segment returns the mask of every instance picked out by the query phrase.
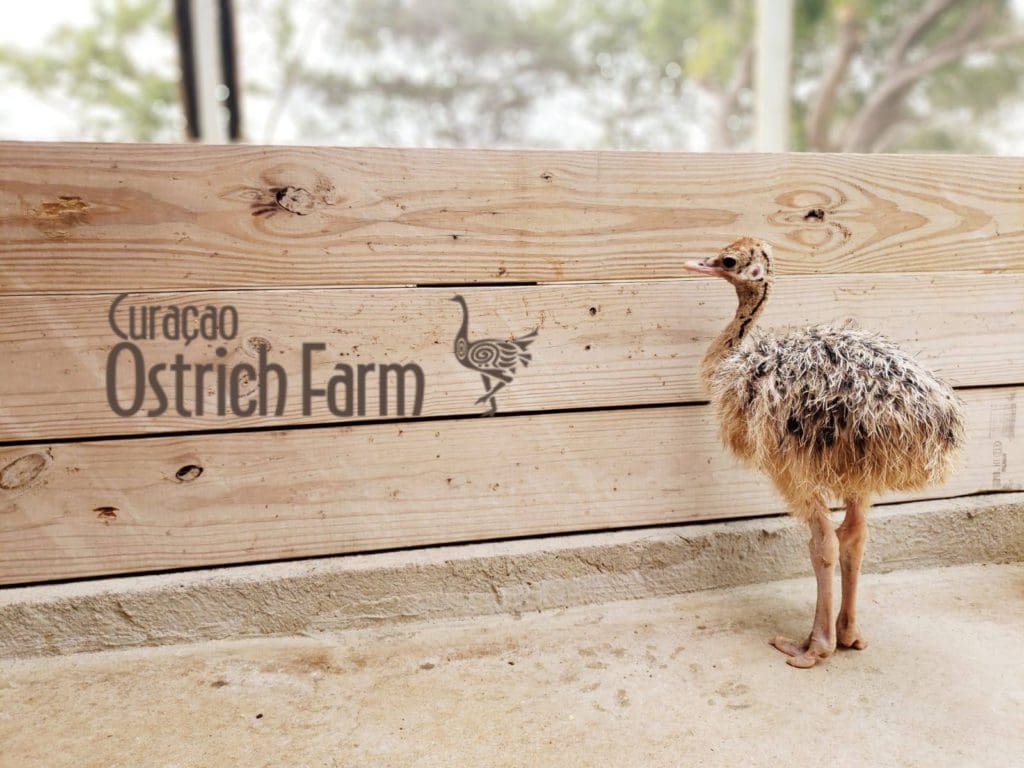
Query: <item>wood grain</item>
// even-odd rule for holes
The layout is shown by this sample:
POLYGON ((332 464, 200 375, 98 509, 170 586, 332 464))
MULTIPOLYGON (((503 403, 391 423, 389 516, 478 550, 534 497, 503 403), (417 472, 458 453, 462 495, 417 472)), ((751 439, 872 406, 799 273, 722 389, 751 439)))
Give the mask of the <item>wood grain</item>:
MULTIPOLYGON (((117 313, 126 328, 127 305, 236 306, 240 333, 226 345, 227 357, 215 357, 219 343, 158 340, 138 342, 147 364, 168 363, 180 352, 192 363, 257 364, 257 349, 266 345, 269 360, 284 367, 289 382, 283 415, 217 416, 215 387, 206 388, 203 416, 180 417, 172 407, 160 417, 146 417, 145 410, 156 403, 150 390, 143 411, 129 418, 117 416, 108 404, 105 390, 107 357, 117 340, 107 321, 112 295, 7 297, 0 305, 0 441, 217 429, 337 421, 322 398, 315 398, 309 416, 302 415, 302 343, 322 341, 328 348, 313 356, 312 381, 318 386, 330 379, 335 363, 420 363, 426 375, 422 416, 468 415, 486 410, 475 402, 484 392, 480 377, 457 363, 451 347, 462 316, 451 289, 317 289, 132 295, 117 313)), ((734 292, 720 280, 691 280, 459 289, 470 304, 470 338, 507 337, 540 329, 531 351, 535 358, 498 397, 499 410, 510 412, 702 401, 696 370, 706 347, 734 310, 734 292)), ((762 323, 769 325, 839 322, 848 317, 890 336, 957 387, 1024 383, 1024 275, 924 274, 788 277, 780 280, 762 323)), ((123 356, 118 374, 120 404, 132 401, 132 367, 123 356)), ((378 376, 368 376, 367 413, 361 420, 380 418, 378 376)), ((195 413, 195 387, 189 385, 183 399, 188 412, 195 413)), ((242 391, 258 396, 258 379, 242 391)), ((411 393, 404 413, 412 415, 411 393)), ((267 392, 273 403, 276 380, 267 392)), ((387 410, 395 417, 393 396, 387 410)))
MULTIPOLYGON (((0 450, 0 584, 125 572, 340 553, 447 542, 777 513, 783 508, 764 480, 723 454, 707 406, 671 407, 355 426, 351 427, 47 445, 0 450)), ((963 469, 945 486, 897 498, 924 498, 1024 488, 1024 437, 1018 409, 1024 387, 966 391, 969 442, 963 469)))
POLYGON ((781 271, 788 274, 948 271, 1024 271, 1024 158, 962 156, 790 155, 306 148, 0 143, 0 294, 259 287, 602 280, 681 277, 681 260, 710 252, 741 235, 763 236, 776 244, 781 271))

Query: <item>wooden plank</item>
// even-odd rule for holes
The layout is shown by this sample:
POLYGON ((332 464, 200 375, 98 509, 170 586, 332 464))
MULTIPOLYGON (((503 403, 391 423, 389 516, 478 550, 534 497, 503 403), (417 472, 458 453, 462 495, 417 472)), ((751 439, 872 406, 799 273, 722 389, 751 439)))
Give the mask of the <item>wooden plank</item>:
MULTIPOLYGON (((107 322, 112 295, 9 297, 0 303, 0 441, 53 439, 59 437, 137 434, 337 421, 324 398, 314 398, 309 414, 303 415, 302 343, 323 342, 327 349, 312 356, 311 381, 318 387, 333 375, 335 363, 418 363, 424 370, 423 416, 468 415, 486 410, 475 402, 485 392, 480 377, 457 363, 451 347, 461 319, 461 307, 450 301, 455 289, 306 290, 131 295, 132 306, 235 306, 240 328, 224 359, 216 357, 217 342, 139 341, 146 365, 170 364, 179 352, 192 364, 257 364, 257 349, 268 346, 268 359, 284 367, 288 382, 284 413, 273 415, 276 380, 270 383, 267 416, 217 416, 215 385, 206 390, 203 416, 180 416, 172 404, 160 417, 145 414, 157 401, 149 389, 143 409, 130 418, 116 415, 106 399, 107 358, 117 339, 107 322)), ((502 412, 693 402, 704 399, 695 371, 704 350, 734 309, 735 296, 721 280, 699 280, 461 289, 470 307, 470 338, 505 337, 540 329, 531 348, 534 359, 496 399, 502 412)), ((1024 383, 1024 275, 921 274, 909 275, 794 277, 781 280, 765 314, 764 324, 839 322, 849 316, 892 337, 957 386, 1024 383)), ((118 402, 127 405, 133 398, 133 369, 127 356, 120 356, 118 402)), ((367 376, 367 413, 358 419, 380 418, 379 375, 367 376)), ((196 397, 190 373, 183 401, 187 412, 194 414, 196 397)), ((120 327, 128 327, 126 304, 117 311, 120 327)), ((412 393, 407 396, 405 415, 413 414, 412 393)), ((388 414, 397 414, 393 396, 388 398, 388 414)), ((259 393, 256 382, 241 391, 259 393)))
MULTIPOLYGON (((350 552, 435 543, 776 513, 782 505, 759 475, 735 465, 721 450, 708 406, 683 406, 286 431, 44 445, 0 450, 0 583, 350 552)), ((967 391, 969 441, 963 469, 945 486, 898 498, 925 498, 1024 488, 1024 440, 1017 409, 1024 387, 967 391)))
POLYGON ((601 280, 680 277, 682 259, 712 252, 739 235, 763 236, 776 244, 782 273, 964 271, 1024 271, 1024 222, 1021 215, 1024 158, 963 156, 791 155, 308 148, 0 143, 0 294, 252 287, 601 280))

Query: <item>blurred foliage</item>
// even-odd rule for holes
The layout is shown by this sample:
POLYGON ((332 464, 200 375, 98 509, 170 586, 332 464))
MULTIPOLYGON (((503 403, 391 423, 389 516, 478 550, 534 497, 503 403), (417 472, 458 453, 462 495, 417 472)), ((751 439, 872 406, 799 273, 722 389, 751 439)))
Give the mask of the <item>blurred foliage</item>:
POLYGON ((976 152, 992 150, 979 126, 993 126, 989 134, 1000 132, 1000 109, 1019 103, 1024 95, 1024 34, 1009 0, 850 0, 842 1, 798 0, 794 47, 794 145, 801 148, 859 151, 949 151, 976 152), (808 137, 807 115, 820 92, 825 70, 833 64, 845 14, 856 44, 853 56, 844 72, 826 122, 832 129, 828 137, 808 137), (903 77, 908 80, 905 88, 895 88, 894 98, 871 117, 872 100, 903 77), (900 59, 893 61, 893 56, 911 29, 919 32, 900 59), (922 27, 926 9, 942 6, 944 10, 922 27), (864 129, 864 135, 855 136, 857 126, 864 129))
MULTIPOLYGON (((749 146, 754 105, 751 83, 754 0, 307 0, 237 0, 242 67, 256 55, 271 73, 247 79, 246 96, 263 102, 261 125, 248 125, 251 140, 274 140, 285 115, 302 141, 471 146, 526 145, 703 148, 733 149, 749 146), (266 50, 247 49, 247 36, 255 22, 263 26, 266 50)), ((1002 116, 1024 96, 1024 39, 1009 0, 795 0, 791 145, 796 149, 863 151, 990 151, 989 138, 1011 129, 1002 116)), ((56 96, 73 105, 89 138, 155 139, 180 130, 177 83, 148 66, 141 41, 154 34, 170 35, 170 0, 93 0, 97 20, 89 27, 59 28, 43 51, 0 50, 0 70, 36 91, 56 96)))
MULTIPOLYGON (((754 17, 753 0, 477 0, 473 2, 404 0, 355 0, 325 7, 324 23, 338 60, 359 50, 360 67, 305 65, 292 85, 303 91, 303 102, 320 104, 321 123, 306 126, 326 139, 379 126, 383 140, 460 145, 537 144, 523 129, 538 114, 557 126, 551 114, 570 104, 601 128, 596 146, 737 148, 749 145, 754 109, 751 81, 754 17), (414 127, 410 134, 387 136, 401 118, 414 127)), ((1000 110, 1024 97, 1024 37, 1007 0, 795 0, 791 145, 796 149, 864 151, 990 151, 979 125, 988 122, 998 134, 1000 110), (844 44, 848 55, 840 68, 836 61, 844 44)), ((574 140, 554 130, 546 141, 573 147, 574 140)))
POLYGON ((87 26, 60 25, 50 36, 43 50, 23 50, 11 47, 0 47, 0 71, 8 80, 22 84, 30 90, 59 104, 79 122, 81 137, 98 140, 129 139, 143 141, 179 139, 182 125, 178 80, 168 77, 167 69, 152 65, 152 43, 158 36, 173 41, 170 3, 165 0, 93 0, 94 22, 87 26))

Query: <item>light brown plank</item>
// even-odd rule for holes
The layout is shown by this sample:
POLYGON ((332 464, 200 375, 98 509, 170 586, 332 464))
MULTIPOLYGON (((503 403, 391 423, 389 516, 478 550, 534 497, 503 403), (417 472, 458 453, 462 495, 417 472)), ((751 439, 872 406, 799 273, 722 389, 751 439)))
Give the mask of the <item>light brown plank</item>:
POLYGON ((679 278, 681 259, 715 250, 739 235, 763 236, 776 244, 782 273, 962 271, 1024 271, 1023 158, 966 156, 788 155, 302 148, 1 143, 0 156, 0 293, 306 286, 679 278))
MULTIPOLYGON (((285 412, 282 416, 217 416, 215 394, 205 397, 205 415, 185 418, 172 409, 157 417, 116 415, 106 401, 106 358, 117 340, 107 322, 111 295, 9 297, 0 303, 0 442, 78 436, 116 435, 336 421, 323 398, 314 399, 310 415, 302 416, 302 343, 322 340, 329 348, 314 358, 312 381, 319 387, 334 374, 333 364, 419 362, 425 373, 423 416, 466 415, 485 410, 474 402, 485 392, 480 377, 457 363, 451 347, 462 316, 459 306, 449 300, 455 289, 325 290, 298 290, 132 295, 131 304, 236 306, 241 328, 223 361, 214 355, 217 344, 198 340, 189 346, 163 339, 138 343, 148 364, 171 363, 179 351, 192 363, 256 364, 254 338, 267 340, 270 360, 283 366, 289 378, 285 412)), ((470 305, 470 338, 505 337, 540 329, 531 351, 535 359, 498 395, 499 410, 513 412, 698 401, 704 399, 695 371, 706 346, 734 309, 735 296, 722 281, 702 280, 460 289, 470 305)), ((1024 275, 933 274, 864 276, 855 275, 781 278, 762 322, 783 325, 842 321, 849 316, 892 337, 957 386, 1024 383, 1024 275)), ((380 418, 378 375, 369 375, 366 419, 380 418)), ((131 368, 124 357, 118 376, 121 404, 132 401, 131 368)), ((195 388, 189 384, 184 400, 188 412, 195 412, 195 388)), ((407 396, 406 415, 412 414, 412 396, 407 396)), ((150 392, 144 408, 156 404, 150 392)), ((396 415, 393 397, 388 412, 396 415)))
MULTIPOLYGON (((733 463, 720 448, 707 406, 685 406, 288 431, 56 445, 0 450, 0 526, 0 583, 337 553, 445 542, 775 513, 782 507, 763 479, 733 463), (196 479, 184 482, 175 479, 190 464, 204 469, 196 479)), ((1024 441, 1017 406, 1024 388, 967 391, 969 443, 962 471, 944 487, 900 497, 922 498, 1024 488, 1024 441)))

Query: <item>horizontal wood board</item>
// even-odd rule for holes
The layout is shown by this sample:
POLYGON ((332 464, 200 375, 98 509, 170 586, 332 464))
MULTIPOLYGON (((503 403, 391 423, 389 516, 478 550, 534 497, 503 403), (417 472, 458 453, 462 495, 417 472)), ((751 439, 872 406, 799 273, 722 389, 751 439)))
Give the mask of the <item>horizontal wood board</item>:
MULTIPOLYGON (((691 402, 704 399, 696 373, 705 348, 735 310, 735 294, 720 280, 699 279, 539 286, 450 289, 315 289, 133 294, 118 308, 119 327, 127 327, 127 306, 235 306, 240 330, 231 342, 148 340, 137 342, 147 366, 170 363, 179 352, 192 364, 258 365, 258 348, 267 348, 267 359, 285 368, 288 385, 283 415, 217 416, 215 385, 205 389, 203 416, 196 416, 194 378, 186 377, 184 404, 191 417, 179 416, 173 407, 157 418, 144 415, 157 401, 149 388, 143 410, 133 417, 118 417, 106 400, 106 358, 118 340, 107 321, 112 294, 8 297, 0 301, 0 442, 330 422, 338 420, 322 398, 314 398, 309 416, 302 413, 302 344, 322 341, 327 349, 312 356, 311 384, 321 387, 334 373, 334 365, 417 363, 424 369, 423 416, 469 415, 486 409, 475 401, 485 392, 480 376, 458 364, 451 347, 461 320, 461 308, 450 300, 457 292, 465 296, 470 310, 469 338, 507 338, 539 330, 530 350, 534 358, 497 397, 500 412, 514 412, 691 402), (228 352, 225 358, 215 356, 220 345, 228 352)), ((1024 381, 1024 274, 1000 275, 925 273, 781 277, 761 324, 839 323, 849 318, 889 336, 956 386, 1003 385, 1024 381)), ((367 414, 350 419, 380 419, 379 374, 367 376, 367 414)), ((132 402, 132 366, 124 355, 118 368, 119 404, 132 402)), ((390 381, 387 419, 396 417, 394 378, 390 381)), ((241 388, 245 401, 260 394, 258 379, 241 388)), ((413 415, 412 391, 406 397, 405 416, 413 415)), ((271 408, 277 387, 275 378, 267 394, 271 408)))
MULTIPOLYGON (((447 542, 776 513, 783 507, 761 476, 735 464, 722 450, 708 406, 686 406, 313 429, 46 445, 0 449, 0 584, 348 552, 447 542)), ((891 498, 905 499, 1024 489, 1024 446, 1018 406, 1024 387, 964 391, 968 412, 968 444, 963 467, 945 487, 891 498)))
POLYGON ((681 277, 681 260, 714 251, 741 234, 764 237, 775 244, 782 274, 873 272, 1024 271, 1024 158, 959 156, 692 154, 676 153, 365 149, 10 143, 0 143, 0 294, 298 286, 614 280, 681 277))

